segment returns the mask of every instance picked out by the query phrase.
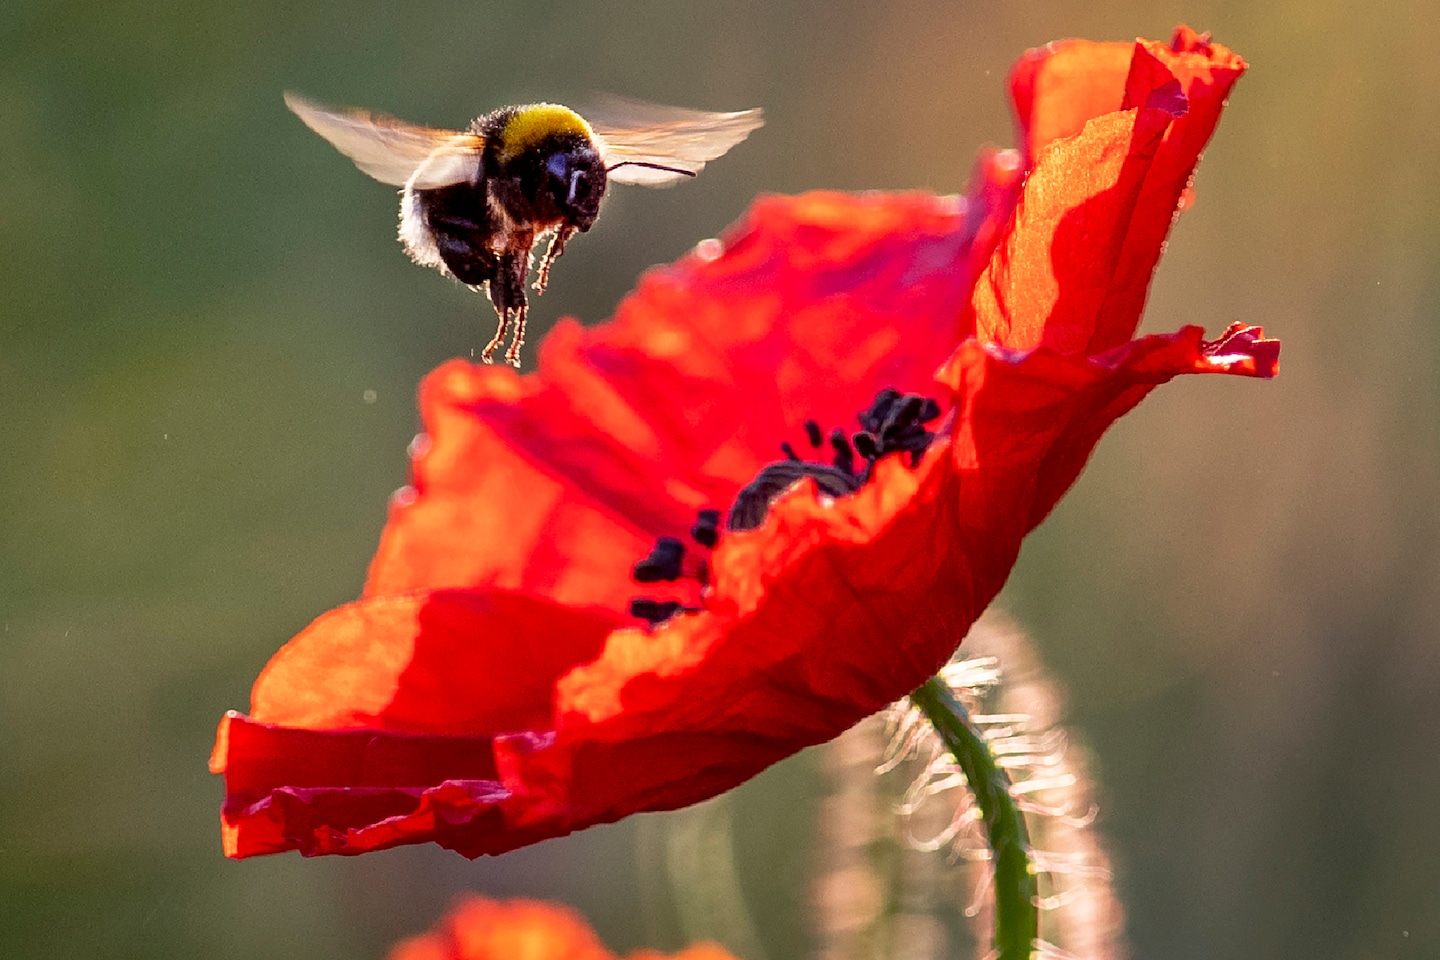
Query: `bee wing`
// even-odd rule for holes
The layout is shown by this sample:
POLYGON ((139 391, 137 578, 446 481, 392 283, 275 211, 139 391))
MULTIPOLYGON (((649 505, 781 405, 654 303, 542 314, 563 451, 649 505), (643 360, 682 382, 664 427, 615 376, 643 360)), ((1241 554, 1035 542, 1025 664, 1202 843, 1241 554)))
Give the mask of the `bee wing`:
POLYGON ((670 185, 684 177, 697 175, 708 161, 718 158, 763 124, 762 111, 757 109, 734 112, 707 112, 659 105, 616 97, 606 96, 586 116, 599 142, 603 161, 610 171, 609 179, 616 182, 657 187, 670 185))
POLYGON ((286 104, 303 122, 353 161, 359 169, 378 181, 396 186, 410 186, 420 189, 433 189, 475 179, 479 172, 484 139, 478 135, 412 125, 394 118, 357 109, 325 107, 288 91, 284 96, 286 104))

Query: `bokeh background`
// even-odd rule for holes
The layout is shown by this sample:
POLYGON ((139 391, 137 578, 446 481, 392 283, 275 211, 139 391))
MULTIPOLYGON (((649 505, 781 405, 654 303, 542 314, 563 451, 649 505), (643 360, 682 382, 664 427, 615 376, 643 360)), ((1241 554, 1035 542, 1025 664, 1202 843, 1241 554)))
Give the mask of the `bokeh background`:
POLYGON ((616 950, 718 935, 752 960, 804 957, 814 944, 809 881, 825 767, 816 750, 781 765, 707 810, 642 817, 475 864, 431 847, 347 859, 224 861, 216 827, 221 785, 204 767, 219 714, 246 705, 250 681, 271 653, 312 617, 357 595, 392 490, 404 483, 417 380, 434 365, 484 344, 493 320, 479 298, 408 263, 394 240, 395 194, 365 178, 283 109, 282 89, 456 127, 491 106, 540 98, 575 102, 598 90, 711 109, 765 106, 769 125, 697 181, 666 192, 615 190, 595 231, 573 243, 533 316, 540 328, 564 313, 598 322, 643 270, 722 230, 757 192, 827 187, 961 189, 978 145, 1012 143, 1004 73, 1022 50, 1062 36, 1165 38, 1179 20, 1209 30, 1252 62, 1198 174, 1198 204, 1178 225, 1154 287, 1146 330, 1257 321, 1284 339, 1283 376, 1273 383, 1194 377, 1164 388, 1110 432, 1082 481, 1028 544, 1000 604, 1028 631, 1069 698, 1072 727, 1089 742, 1135 958, 1440 957, 1440 460, 1437 313, 1440 309, 1440 61, 1419 24, 1431 3, 997 0, 785 0, 339 3, 13 0, 0 8, 0 957, 379 959, 392 939, 424 928, 460 889, 559 898, 581 909, 616 950), (686 875, 732 883, 726 910, 693 910, 686 875))

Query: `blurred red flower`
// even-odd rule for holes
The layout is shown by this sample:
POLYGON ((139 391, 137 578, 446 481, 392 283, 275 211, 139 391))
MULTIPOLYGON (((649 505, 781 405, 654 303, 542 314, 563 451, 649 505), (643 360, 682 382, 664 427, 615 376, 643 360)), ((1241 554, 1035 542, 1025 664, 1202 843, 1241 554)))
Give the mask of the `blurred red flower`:
POLYGON ((420 389, 426 432, 413 447, 413 485, 398 493, 362 599, 322 616, 274 657, 253 688, 251 714, 222 720, 211 768, 227 776, 222 831, 227 855, 354 853, 431 840, 469 856, 495 853, 640 811, 676 808, 715 795, 905 695, 939 668, 1008 576, 1021 544, 1078 475, 1102 432, 1157 385, 1181 373, 1275 374, 1279 344, 1238 323, 1213 342, 1197 327, 1133 340, 1151 275, 1202 148, 1244 61, 1182 26, 1169 44, 1062 42, 1025 55, 1011 74, 1024 150, 983 154, 968 197, 822 193, 761 200, 726 237, 647 275, 610 323, 590 329, 563 322, 545 341, 536 375, 452 361, 431 374, 420 389), (838 428, 869 407, 854 445, 837 436, 833 465, 776 459, 778 446, 824 448, 821 426, 838 428))
MULTIPOLYGON (((388 960, 619 960, 606 948, 585 921, 572 910, 544 902, 522 900, 496 901, 473 895, 461 897, 433 931, 398 943, 389 954, 388 960)), ((728 952, 713 943, 699 943, 670 956, 646 949, 630 954, 626 960, 735 960, 728 952)))

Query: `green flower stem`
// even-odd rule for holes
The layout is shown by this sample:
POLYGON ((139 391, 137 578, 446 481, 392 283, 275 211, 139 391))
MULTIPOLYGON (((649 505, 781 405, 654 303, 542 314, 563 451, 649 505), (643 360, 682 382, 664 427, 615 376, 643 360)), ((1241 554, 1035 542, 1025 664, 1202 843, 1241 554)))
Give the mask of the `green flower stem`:
POLYGON ((997 960, 1031 960, 1038 935, 1037 880, 1030 856, 1030 841, 1024 818, 1010 791, 1011 781, 990 750, 987 741, 946 683, 934 676, 910 695, 910 700, 927 718, 966 776, 982 815, 985 833, 992 855, 995 919, 994 944, 997 960))

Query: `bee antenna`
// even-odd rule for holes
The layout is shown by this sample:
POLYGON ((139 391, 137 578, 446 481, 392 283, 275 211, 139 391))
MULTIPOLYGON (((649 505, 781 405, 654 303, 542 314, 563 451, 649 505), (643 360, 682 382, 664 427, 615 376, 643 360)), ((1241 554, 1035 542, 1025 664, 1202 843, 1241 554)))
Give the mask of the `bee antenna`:
POLYGON ((637 161, 621 161, 606 168, 607 173, 624 166, 629 165, 637 166, 684 175, 684 176, 695 177, 696 173, 693 171, 647 162, 637 161))

